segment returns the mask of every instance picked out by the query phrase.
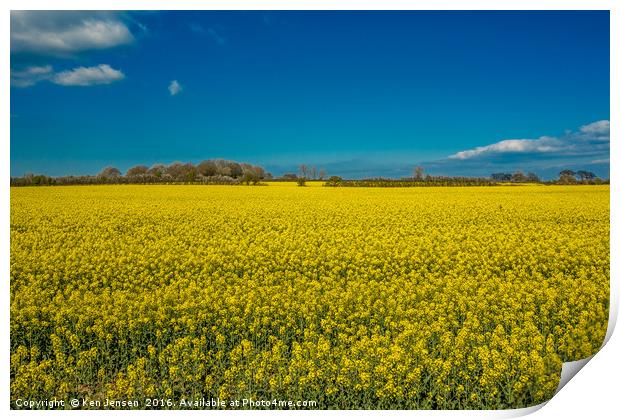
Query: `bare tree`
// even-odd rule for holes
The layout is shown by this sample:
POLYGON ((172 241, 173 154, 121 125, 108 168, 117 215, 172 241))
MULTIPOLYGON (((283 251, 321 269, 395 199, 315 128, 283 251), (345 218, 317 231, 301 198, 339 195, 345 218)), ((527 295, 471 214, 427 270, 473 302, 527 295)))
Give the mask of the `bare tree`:
POLYGON ((414 169, 414 178, 417 180, 422 180, 424 171, 422 167, 420 166, 416 166, 414 169))
POLYGON ((214 161, 210 160, 204 160, 198 164, 196 168, 198 173, 202 175, 207 177, 217 175, 218 173, 217 169, 218 169, 216 164, 214 161))
POLYGON ((568 170, 562 170, 559 174, 559 183, 566 184, 572 184, 576 182, 575 176, 575 172, 567 169, 568 170))
POLYGON ((581 181, 590 180, 594 179, 596 176, 593 172, 583 170, 579 170, 576 174, 580 179, 581 181))
POLYGON ((242 182, 246 183, 248 186, 251 182, 255 184, 258 182, 258 176, 251 166, 252 165, 242 164, 243 171, 243 175, 241 177, 242 182))
POLYGON ((197 171, 195 166, 191 163, 185 163, 183 166, 183 178, 184 176, 183 182, 195 182, 197 174, 197 171))
POLYGON ((179 162, 175 162, 167 166, 166 173, 166 174, 170 176, 172 180, 178 182, 182 182, 184 173, 183 163, 179 162))
POLYGON ((229 162, 229 165, 232 177, 235 178, 241 177, 243 174, 243 170, 240 164, 235 162, 229 162))
POLYGON ((532 172, 528 172, 527 177, 527 181, 530 182, 535 183, 539 183, 540 181, 540 179, 537 174, 536 174, 532 172))
POLYGON ((114 167, 105 167, 99 174, 100 177, 109 178, 114 178, 122 176, 120 170, 114 167))
POLYGON ((262 167, 258 166, 253 166, 253 171, 254 171, 256 175, 258 180, 262 180, 268 178, 266 171, 262 167))
POLYGON ((147 173, 156 177, 159 178, 166 173, 166 169, 165 165, 161 164, 155 164, 148 169, 147 173))
POLYGON ((496 180, 494 181, 503 182, 510 181, 512 176, 512 174, 508 173, 495 173, 491 174, 491 179, 496 180))
POLYGON ((520 171, 518 171, 513 174, 512 173, 511 180, 513 182, 520 183, 525 182, 527 181, 527 177, 520 171))
POLYGON ((143 165, 137 165, 127 170, 125 174, 126 177, 130 177, 142 175, 147 174, 149 168, 143 165))

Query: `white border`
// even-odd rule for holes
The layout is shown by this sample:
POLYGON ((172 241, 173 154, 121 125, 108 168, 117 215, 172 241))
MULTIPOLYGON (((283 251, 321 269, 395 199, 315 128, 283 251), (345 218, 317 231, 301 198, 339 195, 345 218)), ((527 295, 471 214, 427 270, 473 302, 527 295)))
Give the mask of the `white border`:
MULTIPOLYGON (((357 9, 392 10, 610 10, 611 32, 611 90, 610 115, 618 115, 618 102, 620 95, 618 88, 618 75, 620 71, 618 48, 620 18, 618 2, 610 0, 496 0, 476 0, 472 1, 446 0, 429 1, 375 0, 244 0, 197 1, 139 0, 96 0, 86 3, 75 0, 46 1, 42 0, 3 1, 3 13, 0 19, 3 34, 2 57, 10 58, 10 10, 178 10, 234 10, 352 10, 357 9)), ((611 270, 612 288, 610 322, 606 344, 575 378, 541 409, 532 414, 533 418, 543 419, 611 418, 612 413, 617 414, 617 386, 618 382, 620 345, 617 337, 611 337, 611 332, 616 322, 618 305, 617 224, 611 223, 611 270)), ((26 412, 9 410, 9 308, 10 229, 9 225, 10 193, 9 184, 10 152, 10 129, 9 66, 7 61, 0 70, 3 82, 0 86, 2 112, 0 116, 3 134, 0 141, 1 153, 0 175, 5 185, 0 210, 3 221, 1 243, 1 266, 4 276, 1 286, 2 337, 4 337, 1 356, 3 373, 1 378, 2 402, 9 415, 19 418, 67 416, 71 418, 81 418, 86 413, 81 411, 59 412, 26 412)), ((481 418, 500 418, 527 414, 528 410, 515 410, 511 412, 485 411, 436 411, 376 411, 320 412, 321 416, 366 418, 378 416, 386 417, 481 418)), ((177 416, 226 418, 269 417, 289 417, 291 413, 274 411, 176 412, 132 412, 124 411, 108 412, 89 412, 88 416, 103 418, 137 417, 145 418, 177 416)), ((617 184, 611 183, 611 219, 617 220, 618 206, 613 204, 619 197, 617 184)), ((611 179, 616 180, 616 148, 612 140, 610 156, 612 161, 610 171, 611 179)), ((317 411, 295 412, 296 417, 316 417, 317 411)), ((615 139, 615 125, 612 124, 611 138, 615 139)))

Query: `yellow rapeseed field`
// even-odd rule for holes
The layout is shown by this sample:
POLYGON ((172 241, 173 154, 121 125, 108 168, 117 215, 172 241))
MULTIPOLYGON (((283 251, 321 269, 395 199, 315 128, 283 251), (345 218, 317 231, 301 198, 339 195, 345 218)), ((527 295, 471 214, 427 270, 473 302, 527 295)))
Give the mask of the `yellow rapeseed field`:
POLYGON ((557 386, 562 362, 591 356, 601 345, 606 331, 609 299, 609 186, 570 186, 382 188, 334 188, 276 183, 263 187, 178 185, 11 188, 11 399, 78 398, 102 399, 189 398, 317 400, 317 408, 512 408, 537 404, 551 397, 557 386))

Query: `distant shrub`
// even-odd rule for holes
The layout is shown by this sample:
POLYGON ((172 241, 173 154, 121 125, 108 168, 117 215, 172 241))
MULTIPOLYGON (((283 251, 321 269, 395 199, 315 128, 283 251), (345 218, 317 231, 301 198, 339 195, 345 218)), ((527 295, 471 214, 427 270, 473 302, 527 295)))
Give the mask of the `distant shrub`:
POLYGON ((337 176, 331 176, 326 182, 324 185, 326 186, 330 186, 334 187, 341 186, 343 180, 341 177, 337 176))

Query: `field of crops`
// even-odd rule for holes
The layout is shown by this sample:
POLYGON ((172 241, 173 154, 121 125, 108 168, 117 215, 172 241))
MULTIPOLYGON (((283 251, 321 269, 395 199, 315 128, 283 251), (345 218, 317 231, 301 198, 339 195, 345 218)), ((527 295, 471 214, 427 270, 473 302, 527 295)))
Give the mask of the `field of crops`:
POLYGON ((556 186, 424 188, 333 188, 282 183, 262 187, 177 185, 11 188, 11 400, 53 398, 129 399, 232 398, 316 400, 318 408, 512 408, 537 404, 551 397, 558 384, 562 362, 591 356, 600 346, 606 333, 609 296, 609 186, 556 186))

